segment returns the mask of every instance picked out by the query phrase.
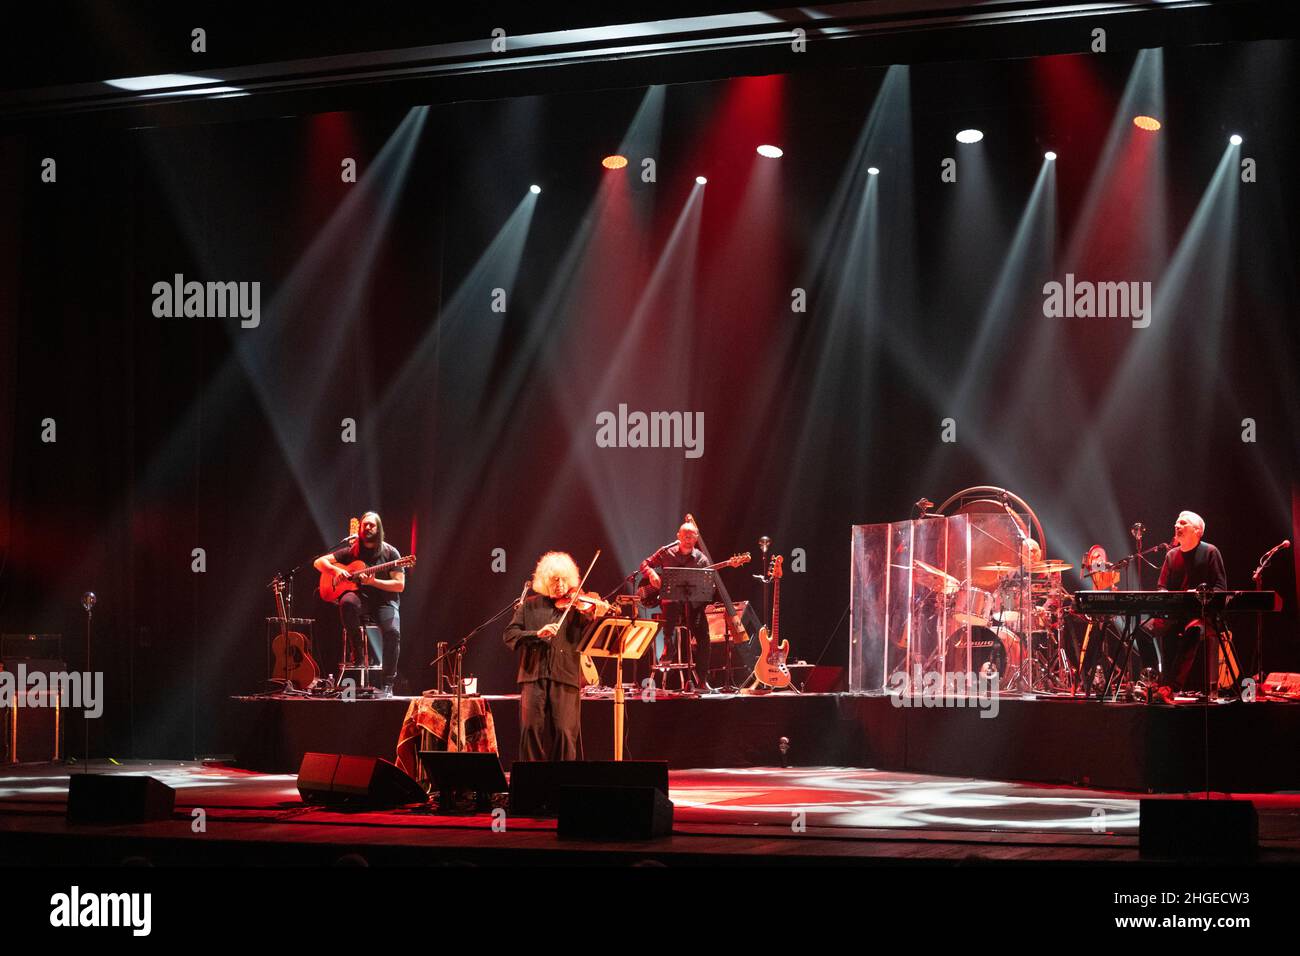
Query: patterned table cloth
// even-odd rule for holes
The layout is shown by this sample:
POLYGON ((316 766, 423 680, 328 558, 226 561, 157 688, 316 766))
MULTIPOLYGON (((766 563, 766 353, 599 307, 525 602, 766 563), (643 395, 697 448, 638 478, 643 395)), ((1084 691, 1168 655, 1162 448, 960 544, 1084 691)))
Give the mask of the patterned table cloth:
POLYGON ((396 764, 427 789, 429 781, 423 765, 418 758, 419 751, 426 750, 498 753, 498 749, 493 718, 488 700, 480 697, 461 697, 460 720, 464 729, 460 733, 452 717, 456 698, 451 696, 415 698, 411 700, 400 731, 396 749, 396 764))

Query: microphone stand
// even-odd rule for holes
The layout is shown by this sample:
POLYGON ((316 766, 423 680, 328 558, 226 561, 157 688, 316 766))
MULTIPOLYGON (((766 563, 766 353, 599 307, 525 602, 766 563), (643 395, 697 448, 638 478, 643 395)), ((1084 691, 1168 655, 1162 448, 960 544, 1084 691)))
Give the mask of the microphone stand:
MULTIPOLYGON (((1257 685, 1261 685, 1267 675, 1263 667, 1263 645, 1262 641, 1263 621, 1263 614, 1256 614, 1255 668, 1257 685)), ((1289 542, 1285 541, 1262 556, 1256 569, 1251 576, 1256 591, 1263 591, 1262 578, 1263 572, 1278 551, 1289 545, 1289 542)))
MULTIPOLYGON (((520 596, 479 624, 426 665, 435 667, 449 656, 453 656, 452 677, 454 689, 454 700, 457 752, 463 747, 463 722, 461 718, 461 708, 463 689, 462 671, 463 657, 469 642, 474 636, 507 612, 521 606, 526 597, 529 584, 527 580, 520 596)), ((449 739, 448 751, 451 750, 449 739)))

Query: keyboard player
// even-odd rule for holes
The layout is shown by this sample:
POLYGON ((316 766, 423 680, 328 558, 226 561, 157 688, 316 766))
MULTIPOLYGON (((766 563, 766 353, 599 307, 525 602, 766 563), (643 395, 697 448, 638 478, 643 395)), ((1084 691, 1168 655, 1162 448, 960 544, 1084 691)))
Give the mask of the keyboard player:
MULTIPOLYGON (((1180 591, 1193 590, 1203 585, 1214 591, 1227 590, 1226 572, 1221 554, 1215 546, 1203 540, 1206 524, 1199 514, 1185 510, 1178 515, 1174 528, 1174 538, 1161 569, 1158 590, 1180 591)), ((1184 689, 1203 638, 1217 633, 1211 623, 1185 615, 1150 619, 1143 627, 1163 649, 1162 657, 1165 664, 1155 702, 1172 702, 1174 692, 1184 689)), ((1217 654, 1217 640, 1207 643, 1206 654, 1217 654)))

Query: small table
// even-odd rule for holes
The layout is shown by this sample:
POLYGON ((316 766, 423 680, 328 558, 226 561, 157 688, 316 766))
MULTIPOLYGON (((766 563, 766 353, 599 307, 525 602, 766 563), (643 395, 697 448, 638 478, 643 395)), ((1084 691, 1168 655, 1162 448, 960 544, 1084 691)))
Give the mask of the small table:
POLYGON ((463 729, 463 743, 455 733, 457 721, 453 717, 456 697, 449 695, 412 698, 403 722, 396 748, 396 764, 428 790, 430 782, 418 754, 421 750, 498 753, 498 748, 493 719, 489 703, 485 698, 462 696, 460 703, 459 723, 463 729))

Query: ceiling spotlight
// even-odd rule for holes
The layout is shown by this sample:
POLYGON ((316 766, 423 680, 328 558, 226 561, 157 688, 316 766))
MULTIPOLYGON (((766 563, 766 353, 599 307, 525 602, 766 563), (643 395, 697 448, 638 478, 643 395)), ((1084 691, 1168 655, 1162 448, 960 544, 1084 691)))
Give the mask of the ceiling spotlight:
POLYGON ((707 182, 707 178, 701 175, 696 177, 696 183, 700 185, 705 185, 707 182))
POLYGON ((868 167, 867 172, 870 176, 875 176, 879 174, 879 169, 873 166, 872 167, 868 167))
POLYGON ((1135 116, 1133 121, 1134 125, 1141 129, 1148 131, 1156 131, 1160 129, 1162 124, 1158 120, 1153 117, 1143 115, 1135 116))
POLYGON ((1044 153, 1044 158, 1048 161, 1054 161, 1057 159, 1057 155, 1055 151, 1048 151, 1044 153))
POLYGON ((627 166, 628 160, 624 155, 614 154, 605 157, 602 161, 602 166, 611 170, 623 168, 627 166))
POLYGON ((540 186, 534 184, 529 187, 530 192, 535 195, 540 194, 541 190, 540 186))
POLYGON ((1243 141, 1242 137, 1238 134, 1232 134, 1229 140, 1232 145, 1236 146, 1241 145, 1243 141))
POLYGON ((758 146, 756 150, 759 155, 769 158, 780 158, 783 154, 783 150, 779 147, 772 145, 765 144, 758 146))
POLYGON ((961 143, 968 144, 976 143, 982 140, 984 135, 982 131, 975 129, 966 129, 956 133, 956 140, 961 143))

